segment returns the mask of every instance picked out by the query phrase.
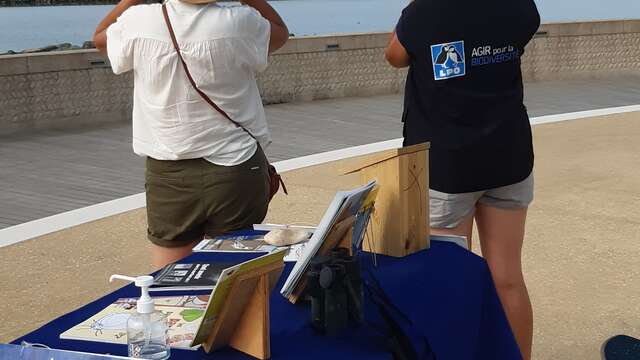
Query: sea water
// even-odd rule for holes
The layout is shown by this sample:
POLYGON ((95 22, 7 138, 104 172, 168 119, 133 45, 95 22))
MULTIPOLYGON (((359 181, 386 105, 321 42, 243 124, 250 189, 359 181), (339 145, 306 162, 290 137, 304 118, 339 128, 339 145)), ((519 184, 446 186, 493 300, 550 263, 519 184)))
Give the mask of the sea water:
MULTIPOLYGON (((395 25, 408 0, 289 0, 270 2, 281 14, 293 34, 298 36, 383 31, 390 31, 395 25)), ((67 42, 79 45, 91 39, 96 26, 113 6, 67 6, 43 7, 0 8, 0 52, 11 50, 20 50, 67 42)), ((640 19, 640 0, 535 0, 539 8, 543 23, 556 22, 602 20, 609 19, 640 19)), ((455 23, 455 13, 465 10, 453 0, 451 12, 446 17, 455 23)))

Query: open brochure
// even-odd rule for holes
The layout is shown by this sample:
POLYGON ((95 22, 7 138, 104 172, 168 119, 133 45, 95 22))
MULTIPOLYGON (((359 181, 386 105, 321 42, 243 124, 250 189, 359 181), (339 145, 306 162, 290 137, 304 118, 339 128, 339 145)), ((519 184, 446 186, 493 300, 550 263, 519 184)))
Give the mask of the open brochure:
POLYGON ((370 192, 376 187, 376 181, 372 181, 367 184, 354 190, 337 192, 334 198, 327 209, 311 238, 300 255, 300 259, 296 263, 280 292, 283 296, 288 297, 292 294, 300 280, 306 271, 312 259, 316 254, 329 234, 334 225, 350 216, 355 216, 361 209, 370 192))
POLYGON ((283 260, 286 262, 296 262, 300 257, 308 241, 288 246, 278 247, 267 243, 264 239, 264 235, 221 235, 210 239, 204 239, 193 248, 193 252, 214 252, 237 253, 243 253, 272 252, 280 250, 288 250, 283 260))
MULTIPOLYGON (((127 344, 127 322, 130 316, 136 312, 136 298, 121 298, 98 313, 86 320, 61 334, 60 339, 82 340, 122 344, 127 344)), ((191 344, 199 327, 209 300, 209 295, 190 295, 186 296, 166 297, 154 297, 156 310, 163 312, 167 316, 169 339, 169 345, 174 348, 191 349, 191 344)))
MULTIPOLYGON (((190 295, 170 297, 154 297, 156 310, 163 312, 167 317, 168 321, 169 345, 174 348, 195 349, 207 339, 216 320, 226 302, 234 299, 228 299, 229 292, 235 280, 240 276, 260 268, 272 265, 283 261, 285 251, 277 251, 239 264, 228 267, 222 270, 215 286, 210 295, 190 295)), ((126 331, 128 318, 136 311, 136 298, 122 298, 107 307, 84 321, 61 334, 60 339, 69 339, 123 344, 127 344, 127 335, 126 331)))
POLYGON ((277 247, 269 244, 264 240, 264 235, 223 235, 208 239, 204 239, 193 248, 193 252, 271 252, 277 249, 277 247))

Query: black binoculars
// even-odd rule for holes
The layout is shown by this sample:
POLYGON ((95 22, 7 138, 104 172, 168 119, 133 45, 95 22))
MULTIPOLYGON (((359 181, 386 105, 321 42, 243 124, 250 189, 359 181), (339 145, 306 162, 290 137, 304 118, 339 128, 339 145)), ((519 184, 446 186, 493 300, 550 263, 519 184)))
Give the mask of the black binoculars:
POLYGON ((307 276, 307 297, 311 302, 311 322, 314 329, 329 336, 337 335, 351 323, 360 323, 363 318, 362 304, 363 300, 363 288, 359 262, 356 258, 350 256, 347 249, 339 248, 334 250, 327 256, 318 256, 312 260, 307 276))

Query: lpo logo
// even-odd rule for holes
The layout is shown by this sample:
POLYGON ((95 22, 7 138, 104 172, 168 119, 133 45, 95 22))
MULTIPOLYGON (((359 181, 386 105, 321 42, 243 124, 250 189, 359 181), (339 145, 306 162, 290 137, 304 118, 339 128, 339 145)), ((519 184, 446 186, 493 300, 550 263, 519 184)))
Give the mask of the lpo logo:
POLYGON ((431 54, 435 80, 442 80, 466 75, 465 74, 464 41, 456 41, 458 42, 445 43, 431 46, 431 54))

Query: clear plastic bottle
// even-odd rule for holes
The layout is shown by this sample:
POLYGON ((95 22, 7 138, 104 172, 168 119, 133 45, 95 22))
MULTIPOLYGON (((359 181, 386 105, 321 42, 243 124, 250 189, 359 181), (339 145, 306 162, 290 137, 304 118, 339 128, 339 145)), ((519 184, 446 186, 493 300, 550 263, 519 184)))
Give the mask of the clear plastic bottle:
POLYGON ((120 279, 135 282, 135 285, 141 288, 141 296, 136 305, 136 312, 127 320, 127 333, 128 353, 129 357, 150 360, 165 360, 170 358, 170 348, 168 344, 168 326, 166 316, 161 312, 155 310, 155 305, 153 300, 149 295, 148 288, 153 284, 153 277, 149 276, 140 276, 135 278, 119 275, 112 275, 110 281, 114 279, 120 279))
POLYGON ((149 314, 134 313, 129 319, 127 323, 127 333, 128 351, 129 357, 136 358, 154 360, 164 360, 169 358, 170 354, 170 348, 167 344, 167 318, 163 313, 156 311, 149 314))

